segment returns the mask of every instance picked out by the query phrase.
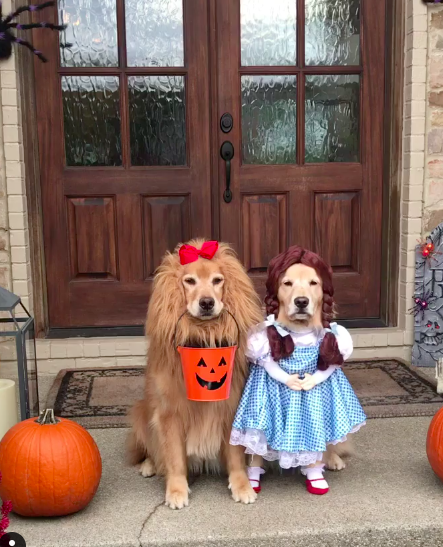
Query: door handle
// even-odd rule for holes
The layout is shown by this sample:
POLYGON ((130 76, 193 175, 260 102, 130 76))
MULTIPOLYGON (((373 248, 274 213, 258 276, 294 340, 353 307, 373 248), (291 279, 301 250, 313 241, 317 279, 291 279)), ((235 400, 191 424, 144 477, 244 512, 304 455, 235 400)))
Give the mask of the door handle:
POLYGON ((225 141, 222 145, 220 149, 220 154, 222 158, 226 164, 226 187, 223 196, 225 203, 231 203, 233 195, 230 188, 231 178, 231 161, 234 156, 234 148, 231 142, 225 141))

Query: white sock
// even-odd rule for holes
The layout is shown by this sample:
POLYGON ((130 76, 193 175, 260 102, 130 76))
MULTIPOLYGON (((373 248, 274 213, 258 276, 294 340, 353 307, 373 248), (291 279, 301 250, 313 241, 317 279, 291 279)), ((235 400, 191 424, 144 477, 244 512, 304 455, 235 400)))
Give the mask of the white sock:
POLYGON ((327 481, 323 478, 324 465, 320 465, 313 467, 301 467, 301 473, 306 476, 308 480, 315 480, 315 487, 317 488, 324 489, 329 487, 327 481), (317 480, 322 479, 324 480, 317 480))
MULTIPOLYGON (((260 482, 260 475, 264 474, 265 473, 264 469, 263 469, 259 467, 252 467, 248 466, 247 469, 247 474, 250 481, 254 481, 260 482)), ((251 482, 252 486, 257 486, 257 483, 253 483, 251 482)))

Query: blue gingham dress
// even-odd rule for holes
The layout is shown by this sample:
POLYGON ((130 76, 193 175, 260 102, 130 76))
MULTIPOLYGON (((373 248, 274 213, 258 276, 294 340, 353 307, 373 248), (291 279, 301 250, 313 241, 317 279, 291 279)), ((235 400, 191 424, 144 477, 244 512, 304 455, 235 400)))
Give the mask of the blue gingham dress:
MULTIPOLYGON (((356 431, 365 423, 366 416, 350 384, 342 370, 338 368, 327 379, 308 391, 294 391, 282 383, 272 378, 261 364, 251 364, 250 373, 233 424, 230 444, 245 446, 246 453, 259 455, 270 461, 279 460, 281 468, 287 468, 308 465, 321 460, 327 444, 336 444, 345 440, 347 435, 356 431)), ((305 373, 313 374, 316 370, 320 344, 320 339, 315 345, 304 347, 296 347, 292 355, 279 361, 279 366, 289 374, 299 374, 302 379, 305 373)))

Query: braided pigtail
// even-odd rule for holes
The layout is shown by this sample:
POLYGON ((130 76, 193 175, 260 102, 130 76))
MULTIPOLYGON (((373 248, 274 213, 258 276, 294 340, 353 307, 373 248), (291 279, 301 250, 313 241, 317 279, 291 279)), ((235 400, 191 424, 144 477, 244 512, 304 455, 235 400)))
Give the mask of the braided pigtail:
MULTIPOLYGON (((269 326, 267 329, 267 334, 272 358, 277 361, 292 354, 294 350, 294 343, 291 336, 284 337, 279 334, 275 326, 269 326)), ((267 315, 271 315, 278 316, 279 304, 278 300, 276 296, 268 293, 265 300, 267 315)))
MULTIPOLYGON (((343 356, 341 355, 335 335, 331 332, 327 332, 322 341, 319 349, 318 368, 320 370, 326 370, 331 365, 336 365, 341 366, 343 363, 343 356)), ((332 282, 325 284, 323 296, 322 319, 323 328, 330 328, 330 322, 333 318, 335 314, 335 306, 333 297, 334 291, 333 292, 332 282)), ((332 281, 332 272, 330 272, 330 278, 332 281)))
POLYGON ((343 357, 339 350, 337 340, 334 334, 328 331, 324 337, 321 343, 319 353, 318 362, 318 366, 317 364, 319 370, 326 370, 330 365, 334 365, 341 366, 343 363, 343 357))
POLYGON ((279 334, 275 326, 267 326, 267 334, 269 342, 271 354, 272 358, 276 361, 289 356, 293 353, 294 349, 294 343, 290 335, 284 337, 279 334))

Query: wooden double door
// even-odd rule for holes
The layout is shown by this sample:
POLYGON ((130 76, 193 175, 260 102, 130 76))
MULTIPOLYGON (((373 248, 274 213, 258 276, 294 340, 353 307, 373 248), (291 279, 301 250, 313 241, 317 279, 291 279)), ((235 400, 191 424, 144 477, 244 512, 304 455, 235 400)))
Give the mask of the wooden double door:
POLYGON ((380 314, 385 19, 385 0, 88 0, 59 0, 52 17, 69 25, 62 39, 73 44, 70 49, 60 48, 56 33, 36 31, 33 42, 50 58, 47 64, 36 63, 36 91, 49 319, 51 328, 106 327, 142 325, 154 273, 165 251, 197 235, 231 242, 262 295, 268 260, 291 244, 299 244, 317 251, 333 265, 340 319, 378 318, 380 314))

